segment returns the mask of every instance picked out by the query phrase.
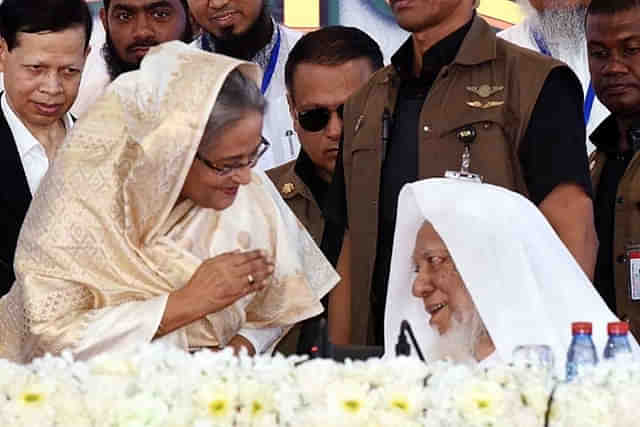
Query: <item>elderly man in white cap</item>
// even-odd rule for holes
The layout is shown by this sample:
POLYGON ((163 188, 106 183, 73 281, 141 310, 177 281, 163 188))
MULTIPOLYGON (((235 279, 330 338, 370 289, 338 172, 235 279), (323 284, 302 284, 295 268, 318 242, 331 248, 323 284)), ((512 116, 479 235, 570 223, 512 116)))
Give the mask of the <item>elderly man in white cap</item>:
POLYGON ((603 120, 610 114, 596 96, 591 83, 586 46, 584 27, 585 12, 590 0, 516 0, 528 16, 524 21, 499 33, 498 36, 518 45, 565 62, 578 77, 582 84, 585 101, 584 107, 585 123, 587 130, 587 149, 590 153, 594 148, 588 137, 603 120))
POLYGON ((593 338, 597 348, 602 349, 606 341, 606 323, 618 320, 597 293, 582 270, 537 208, 522 196, 501 187, 443 178, 436 178, 405 185, 399 199, 398 228, 395 236, 385 320, 385 345, 387 353, 393 353, 402 320, 409 320, 426 357, 430 361, 447 358, 462 362, 489 364, 509 361, 516 345, 545 344, 550 346, 556 358, 556 369, 562 369, 571 338, 571 322, 585 320, 593 322, 594 330, 593 338))

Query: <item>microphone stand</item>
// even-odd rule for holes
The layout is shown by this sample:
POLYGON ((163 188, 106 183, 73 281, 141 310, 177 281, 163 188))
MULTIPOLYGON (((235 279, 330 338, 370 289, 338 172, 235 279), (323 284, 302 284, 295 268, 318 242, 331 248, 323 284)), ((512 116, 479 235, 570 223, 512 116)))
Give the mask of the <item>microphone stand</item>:
POLYGON ((411 352, 411 349, 408 342, 406 336, 407 331, 418 356, 421 361, 426 363, 426 360, 418 344, 409 322, 406 319, 401 322, 400 332, 398 337, 398 341, 395 348, 396 352, 396 356, 409 356, 411 352))

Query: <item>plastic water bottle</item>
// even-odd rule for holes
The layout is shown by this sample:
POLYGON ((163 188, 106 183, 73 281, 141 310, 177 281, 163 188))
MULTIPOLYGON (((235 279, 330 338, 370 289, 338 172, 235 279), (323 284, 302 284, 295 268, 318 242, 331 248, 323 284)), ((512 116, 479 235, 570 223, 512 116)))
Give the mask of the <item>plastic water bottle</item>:
POLYGON ((596 365, 598 361, 597 353, 592 338, 592 324, 589 322, 574 322, 572 325, 572 332, 573 338, 570 345, 567 356, 566 371, 567 381, 570 381, 587 368, 596 365))
POLYGON ((625 322, 613 322, 607 324, 607 329, 609 337, 603 353, 604 359, 628 360, 632 360, 632 352, 628 337, 629 325, 625 322))

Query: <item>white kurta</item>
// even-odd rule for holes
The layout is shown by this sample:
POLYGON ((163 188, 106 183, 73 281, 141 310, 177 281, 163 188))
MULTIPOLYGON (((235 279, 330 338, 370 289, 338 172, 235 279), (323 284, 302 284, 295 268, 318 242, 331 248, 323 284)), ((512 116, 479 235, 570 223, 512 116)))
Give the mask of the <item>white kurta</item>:
MULTIPOLYGON (((271 144, 269 150, 260 158, 257 167, 262 170, 267 170, 297 158, 300 148, 300 144, 293 127, 293 122, 289 110, 288 102, 286 98, 285 67, 289 53, 297 41, 302 37, 302 33, 288 28, 280 24, 281 40, 276 66, 270 83, 264 96, 268 102, 263 125, 263 135, 271 144)), ((198 38, 192 44, 202 49, 202 39, 198 38)))
MULTIPOLYGON (((554 58, 566 63, 578 77, 581 82, 584 96, 586 97, 591 80, 589 68, 586 44, 586 39, 580 50, 573 55, 566 55, 554 58)), ((540 51, 532 35, 530 19, 527 19, 519 24, 502 31, 498 33, 498 36, 519 46, 539 52, 540 51)), ((607 109, 596 97, 594 101, 589 121, 587 125, 587 139, 586 143, 588 153, 591 153, 595 147, 589 140, 589 136, 610 114, 607 109)))

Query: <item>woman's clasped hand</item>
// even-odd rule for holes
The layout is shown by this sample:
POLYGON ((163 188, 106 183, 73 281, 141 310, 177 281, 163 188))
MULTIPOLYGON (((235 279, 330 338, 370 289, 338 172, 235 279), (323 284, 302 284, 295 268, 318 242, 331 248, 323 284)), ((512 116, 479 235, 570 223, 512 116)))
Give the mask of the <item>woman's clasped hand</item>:
POLYGON ((263 290, 270 284, 274 269, 273 259, 264 251, 258 250, 243 252, 236 251, 222 254, 206 260, 200 266, 186 285, 180 290, 184 296, 200 307, 203 312, 210 313, 220 311, 246 295, 263 290))

